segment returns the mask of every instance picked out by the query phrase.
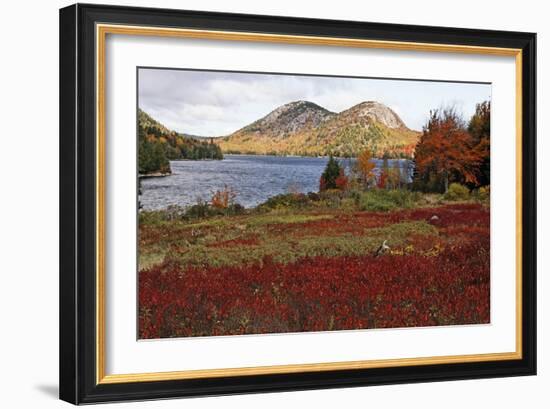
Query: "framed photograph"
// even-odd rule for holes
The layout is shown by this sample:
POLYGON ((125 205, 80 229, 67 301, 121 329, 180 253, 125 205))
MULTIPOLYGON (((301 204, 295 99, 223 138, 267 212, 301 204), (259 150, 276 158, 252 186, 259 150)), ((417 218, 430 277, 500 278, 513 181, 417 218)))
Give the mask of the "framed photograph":
POLYGON ((536 34, 528 33, 93 5, 74 5, 60 10, 60 399, 77 404, 87 403, 526 375, 536 374, 536 293, 535 72, 536 34))

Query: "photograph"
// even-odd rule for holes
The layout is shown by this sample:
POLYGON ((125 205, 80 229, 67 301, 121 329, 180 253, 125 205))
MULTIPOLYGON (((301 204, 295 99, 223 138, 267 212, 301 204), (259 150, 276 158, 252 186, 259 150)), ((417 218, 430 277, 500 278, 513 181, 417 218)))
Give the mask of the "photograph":
POLYGON ((137 243, 138 339, 218 336, 491 324, 490 214, 491 158, 491 83, 394 78, 376 78, 283 73, 220 71, 164 67, 137 67, 136 143, 137 147, 137 243))

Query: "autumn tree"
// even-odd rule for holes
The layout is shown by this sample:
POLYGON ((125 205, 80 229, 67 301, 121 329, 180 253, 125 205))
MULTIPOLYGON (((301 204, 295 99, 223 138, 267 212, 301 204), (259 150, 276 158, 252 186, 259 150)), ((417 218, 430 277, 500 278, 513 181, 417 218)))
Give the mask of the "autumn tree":
POLYGON ((377 183, 377 187, 380 189, 384 189, 387 187, 387 183, 388 175, 383 169, 382 171, 378 177, 377 183))
POLYGON ((338 189, 337 180, 343 173, 343 170, 337 160, 331 155, 323 172, 320 178, 320 185, 319 190, 322 191, 329 189, 338 189))
POLYGON ((479 186, 485 186, 490 184, 490 124, 491 106, 490 101, 485 101, 476 105, 476 109, 474 114, 470 120, 468 126, 468 131, 474 140, 475 148, 480 156, 482 157, 480 167, 480 174, 478 180, 479 186))
POLYGON ((447 108, 439 110, 431 111, 429 120, 424 128, 415 152, 416 173, 415 187, 421 190, 447 192, 450 182, 477 185, 480 177, 480 165, 482 161, 482 156, 473 137, 468 131, 463 121, 453 108, 447 108))
POLYGON ((384 155, 382 166, 382 168, 379 175, 378 176, 377 183, 377 187, 381 189, 383 189, 387 188, 387 184, 389 169, 389 164, 387 156, 388 155, 384 155))
POLYGON ((359 178, 364 185, 368 185, 369 182, 375 177, 374 172, 375 164, 372 160, 372 155, 370 150, 365 150, 360 153, 357 159, 356 166, 356 170, 358 174, 359 178))
POLYGON ((237 194, 233 189, 226 185, 225 185, 223 189, 216 191, 213 195, 211 199, 211 203, 212 207, 219 209, 226 209, 233 204, 237 194))
POLYGON ((340 167, 339 175, 336 179, 335 182, 336 188, 342 190, 346 190, 348 187, 349 182, 348 178, 345 174, 344 169, 343 167, 340 167))
POLYGON ((392 189, 402 188, 401 187, 402 177, 400 168, 395 166, 395 163, 394 166, 390 167, 387 172, 387 186, 392 189))

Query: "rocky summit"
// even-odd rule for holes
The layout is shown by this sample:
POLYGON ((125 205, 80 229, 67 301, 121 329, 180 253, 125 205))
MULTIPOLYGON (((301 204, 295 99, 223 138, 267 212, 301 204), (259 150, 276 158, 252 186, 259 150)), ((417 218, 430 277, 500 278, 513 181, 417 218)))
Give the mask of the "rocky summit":
POLYGON ((374 101, 367 101, 356 105, 340 113, 339 116, 343 118, 348 118, 348 121, 358 123, 363 123, 367 124, 372 123, 379 123, 391 129, 400 128, 407 128, 403 121, 401 119, 393 110, 381 103, 374 101))
POLYGON ((294 101, 281 106, 277 108, 264 117, 236 132, 236 133, 245 132, 252 132, 258 134, 268 134, 272 136, 279 137, 288 136, 307 129, 316 129, 320 124, 337 115, 314 103, 307 101, 294 101))

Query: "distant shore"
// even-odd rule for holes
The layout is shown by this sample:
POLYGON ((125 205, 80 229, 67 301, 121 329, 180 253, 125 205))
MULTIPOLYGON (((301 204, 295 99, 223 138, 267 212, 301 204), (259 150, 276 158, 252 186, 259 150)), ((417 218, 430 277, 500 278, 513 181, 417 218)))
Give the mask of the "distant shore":
MULTIPOLYGON (((279 157, 312 158, 328 159, 331 155, 304 155, 288 154, 266 153, 241 153, 223 152, 223 155, 238 156, 260 156, 279 157)), ((342 156, 332 155, 335 159, 356 159, 358 155, 348 156, 342 156)), ((387 157, 387 159, 392 160, 412 160, 412 157, 395 157, 387 157)), ((382 160, 385 158, 381 157, 379 158, 373 158, 373 160, 382 160)))

